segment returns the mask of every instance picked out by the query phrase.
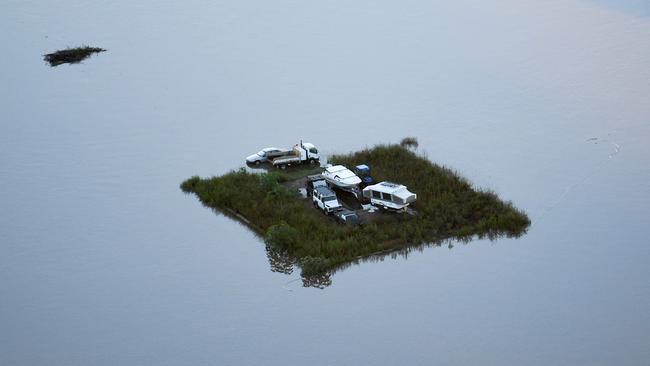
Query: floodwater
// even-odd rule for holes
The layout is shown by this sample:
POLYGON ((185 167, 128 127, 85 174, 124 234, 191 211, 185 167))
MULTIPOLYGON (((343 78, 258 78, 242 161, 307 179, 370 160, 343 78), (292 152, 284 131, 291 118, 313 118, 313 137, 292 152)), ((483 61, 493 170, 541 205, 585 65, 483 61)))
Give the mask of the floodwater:
POLYGON ((650 211, 650 12, 645 1, 351 1, 57 1, 4 0, 0 5, 0 227, 0 365, 647 365, 650 361, 650 248, 647 231, 650 211), (178 184, 190 175, 218 175, 241 166, 243 157, 267 145, 287 147, 301 139, 315 143, 325 153, 344 152, 381 142, 396 142, 404 136, 418 136, 421 152, 526 210, 533 221, 528 234, 520 238, 428 248, 410 255, 354 265, 333 275, 331 285, 323 289, 302 286, 299 273, 273 273, 263 243, 243 225, 213 212, 179 190, 178 184), (41 55, 81 43, 109 49, 77 65, 46 66, 41 55))

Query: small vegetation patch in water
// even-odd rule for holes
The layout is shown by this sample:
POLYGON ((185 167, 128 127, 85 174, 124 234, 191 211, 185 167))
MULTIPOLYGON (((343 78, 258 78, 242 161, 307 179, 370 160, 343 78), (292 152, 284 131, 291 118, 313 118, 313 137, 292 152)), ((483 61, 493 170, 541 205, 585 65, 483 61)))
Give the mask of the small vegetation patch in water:
POLYGON ((402 139, 400 143, 400 146, 407 148, 411 148, 415 149, 420 145, 415 137, 406 137, 402 139))
POLYGON ((531 222, 526 214, 509 203, 501 200, 494 193, 474 189, 469 182, 448 169, 432 163, 409 149, 415 144, 382 145, 345 155, 336 155, 329 158, 332 163, 352 167, 363 163, 371 165, 373 177, 378 181, 387 180, 404 184, 419 197, 412 207, 418 215, 388 214, 356 227, 340 225, 306 203, 295 190, 290 190, 280 183, 288 178, 277 172, 255 174, 242 169, 217 177, 207 178, 193 177, 180 184, 185 193, 194 193, 204 205, 246 218, 247 224, 265 238, 267 245, 283 251, 295 258, 304 276, 313 276, 380 253, 395 252, 426 243, 433 243, 452 238, 467 240, 475 236, 495 239, 501 236, 516 237, 525 233, 531 222))
POLYGON ((66 63, 72 63, 70 64, 78 63, 89 57, 95 53, 105 52, 106 50, 101 48, 85 46, 80 47, 72 48, 56 51, 56 52, 44 55, 44 60, 49 63, 52 67, 60 65, 66 63))

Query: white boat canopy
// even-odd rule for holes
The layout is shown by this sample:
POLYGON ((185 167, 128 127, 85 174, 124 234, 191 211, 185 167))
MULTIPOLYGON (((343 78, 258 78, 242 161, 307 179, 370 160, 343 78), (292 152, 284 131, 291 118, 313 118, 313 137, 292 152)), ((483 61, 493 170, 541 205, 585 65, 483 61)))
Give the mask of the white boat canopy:
POLYGON ((343 187, 349 187, 357 185, 361 183, 361 179, 354 173, 344 166, 340 165, 337 165, 326 168, 323 175, 326 179, 336 185, 343 187))

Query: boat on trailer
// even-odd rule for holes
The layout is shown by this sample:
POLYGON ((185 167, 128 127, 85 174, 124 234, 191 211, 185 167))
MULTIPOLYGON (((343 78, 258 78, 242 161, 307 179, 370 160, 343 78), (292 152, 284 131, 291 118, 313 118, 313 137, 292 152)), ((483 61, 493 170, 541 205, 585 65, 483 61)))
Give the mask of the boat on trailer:
POLYGON ((358 176, 343 165, 337 165, 325 168, 325 170, 322 174, 325 179, 330 185, 343 189, 347 189, 356 188, 362 181, 358 176))

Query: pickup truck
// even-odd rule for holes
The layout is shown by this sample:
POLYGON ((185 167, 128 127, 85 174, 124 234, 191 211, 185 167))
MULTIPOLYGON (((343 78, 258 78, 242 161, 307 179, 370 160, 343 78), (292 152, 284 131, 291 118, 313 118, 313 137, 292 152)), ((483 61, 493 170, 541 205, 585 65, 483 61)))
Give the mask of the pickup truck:
POLYGON ((281 169, 285 169, 290 166, 300 164, 314 164, 318 163, 320 159, 319 152, 313 144, 309 143, 304 143, 300 143, 295 145, 290 153, 274 157, 269 157, 268 160, 272 165, 281 169))

